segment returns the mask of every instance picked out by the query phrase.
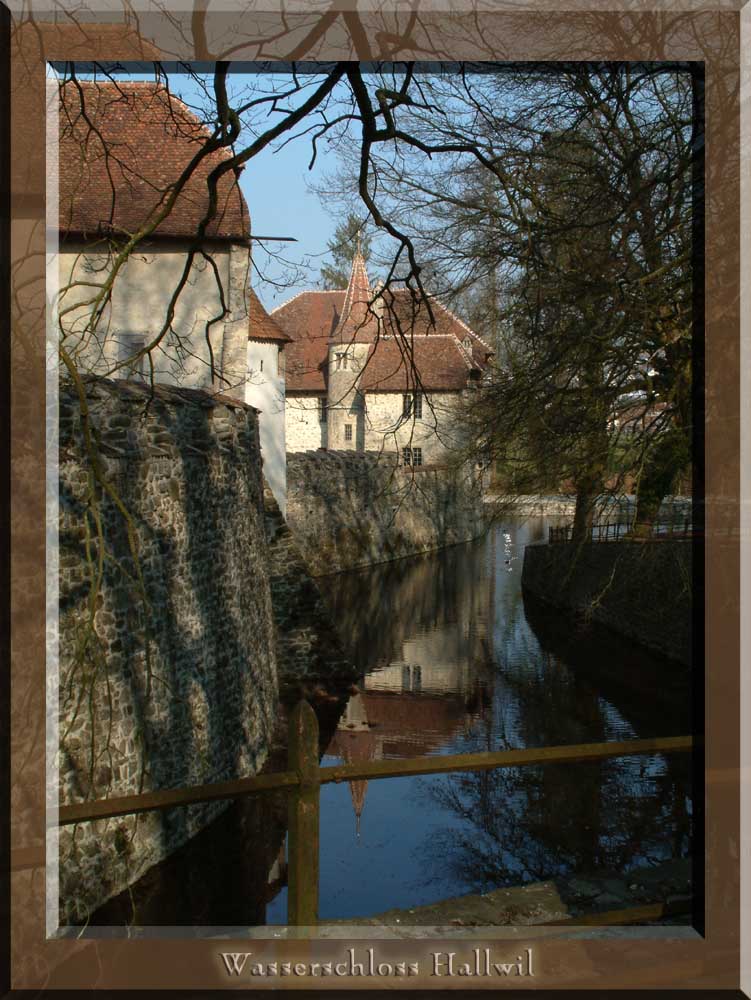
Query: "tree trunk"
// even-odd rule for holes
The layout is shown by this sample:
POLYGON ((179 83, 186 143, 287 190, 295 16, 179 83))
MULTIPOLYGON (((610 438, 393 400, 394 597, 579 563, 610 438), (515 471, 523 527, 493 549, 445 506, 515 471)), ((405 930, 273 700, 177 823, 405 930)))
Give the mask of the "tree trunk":
POLYGON ((588 477, 586 481, 577 482, 576 504, 572 532, 572 543, 580 544, 590 540, 594 511, 594 504, 600 492, 601 484, 592 477, 588 477))
POLYGON ((662 501, 670 492, 677 475, 689 465, 691 460, 691 449, 687 432, 683 428, 674 427, 659 438, 648 453, 637 487, 636 509, 634 527, 634 534, 638 536, 649 536, 657 519, 662 501))

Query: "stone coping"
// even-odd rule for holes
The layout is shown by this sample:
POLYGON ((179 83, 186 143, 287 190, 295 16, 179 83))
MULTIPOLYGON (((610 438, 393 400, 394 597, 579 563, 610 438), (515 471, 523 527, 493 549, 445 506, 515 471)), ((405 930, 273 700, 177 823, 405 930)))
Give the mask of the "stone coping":
POLYGON ((690 923, 691 887, 691 859, 672 860, 626 873, 609 871, 573 875, 514 887, 498 889, 482 894, 469 894, 414 908, 389 910, 371 917, 336 921, 331 923, 357 925, 472 927, 531 926, 569 919, 575 926, 577 917, 663 902, 678 906, 685 904, 686 916, 679 919, 681 923, 690 923))

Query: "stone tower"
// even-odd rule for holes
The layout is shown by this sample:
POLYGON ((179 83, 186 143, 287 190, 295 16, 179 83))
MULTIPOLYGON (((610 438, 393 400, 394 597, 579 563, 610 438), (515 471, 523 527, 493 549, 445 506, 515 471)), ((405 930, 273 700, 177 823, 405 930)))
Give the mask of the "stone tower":
POLYGON ((330 338, 328 352, 327 445, 329 450, 347 450, 364 451, 365 427, 364 399, 359 389, 360 375, 377 332, 377 317, 368 305, 373 295, 358 241, 346 294, 340 318, 330 338))

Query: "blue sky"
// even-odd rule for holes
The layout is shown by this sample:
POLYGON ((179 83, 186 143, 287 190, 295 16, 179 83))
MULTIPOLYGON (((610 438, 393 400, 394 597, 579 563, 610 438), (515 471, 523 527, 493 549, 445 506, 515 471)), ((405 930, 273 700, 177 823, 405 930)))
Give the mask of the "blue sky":
MULTIPOLYGON (((307 287, 313 287, 318 277, 318 269, 329 238, 333 235, 336 221, 321 205, 317 196, 306 188, 310 177, 320 178, 321 173, 335 168, 335 156, 322 148, 319 153, 319 159, 312 172, 307 170, 311 145, 302 137, 276 152, 266 149, 250 160, 242 174, 240 183, 249 207, 253 234, 268 236, 292 236, 298 243, 272 244, 288 258, 299 264, 308 259, 311 265, 308 280, 281 291, 270 283, 261 281, 256 273, 252 282, 265 307, 270 309, 307 287)), ((283 272, 254 244, 254 254, 258 267, 275 280, 283 272)))
MULTIPOLYGON (((293 237, 297 242, 266 244, 296 266, 295 281, 289 285, 291 269, 268 257, 260 245, 254 243, 253 252, 255 266, 252 284, 267 309, 272 309, 304 289, 314 287, 319 278, 319 268, 327 252, 327 244, 338 224, 335 205, 330 212, 323 208, 317 195, 307 187, 311 179, 320 181, 324 174, 333 172, 338 164, 336 154, 320 143, 314 171, 307 170, 311 152, 310 138, 303 136, 278 149, 267 147, 248 162, 240 178, 240 185, 249 207, 252 233, 266 236, 293 237), (275 286, 274 281, 285 281, 287 286, 282 289, 275 286), (263 281, 257 271, 270 280, 263 281)), ((190 77, 170 67, 168 73, 170 90, 194 108, 204 103, 199 88, 190 77)), ((131 72, 114 70, 112 74, 130 80, 154 80, 154 72, 145 72, 140 66, 131 72)), ((242 86, 243 74, 230 75, 228 90, 231 96, 233 85, 242 86)), ((248 133, 241 134, 240 149, 248 140, 248 133)), ((276 83, 288 77, 275 73, 276 83)), ((271 76, 256 74, 262 80, 271 81, 271 76)), ((91 75, 84 70, 78 70, 82 78, 91 75)))
MULTIPOLYGON (((327 244, 338 223, 335 204, 331 212, 323 207, 319 198, 309 187, 311 181, 320 181, 326 173, 332 173, 337 167, 337 155, 323 142, 318 145, 316 162, 312 171, 308 169, 311 153, 310 137, 302 136, 289 142, 267 147, 249 161, 241 174, 240 185, 249 207, 252 234, 262 236, 293 237, 297 242, 264 244, 293 265, 292 269, 268 256, 263 244, 253 243, 254 269, 252 284, 267 309, 272 309, 304 289, 315 287, 319 277, 319 268, 327 252, 327 244), (273 282, 284 282, 285 288, 278 288, 273 282)), ((170 88, 190 103, 200 103, 198 89, 188 76, 170 75, 170 88)), ((286 86, 287 74, 256 74, 255 79, 259 86, 286 86)), ((231 74, 227 85, 231 101, 233 89, 243 87, 243 73, 231 74)), ((250 140, 246 129, 240 137, 239 149, 250 140)), ((268 125, 279 118, 270 117, 268 125)))

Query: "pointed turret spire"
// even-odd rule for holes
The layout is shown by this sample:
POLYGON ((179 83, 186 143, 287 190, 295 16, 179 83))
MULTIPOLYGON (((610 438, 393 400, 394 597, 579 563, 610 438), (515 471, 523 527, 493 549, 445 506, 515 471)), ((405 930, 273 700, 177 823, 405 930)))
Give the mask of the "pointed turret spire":
POLYGON ((368 277, 364 259, 361 252, 360 237, 358 233, 348 286, 339 321, 332 334, 332 340, 341 343, 350 343, 354 341, 372 341, 377 328, 375 317, 372 311, 368 309, 368 303, 373 296, 368 277))

